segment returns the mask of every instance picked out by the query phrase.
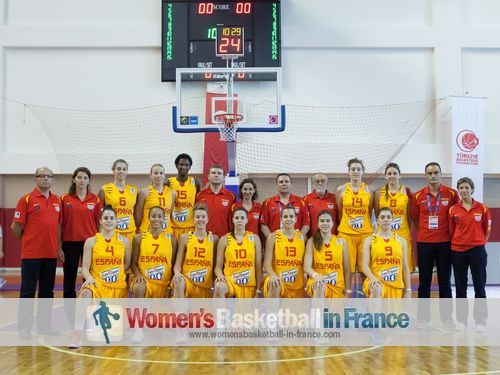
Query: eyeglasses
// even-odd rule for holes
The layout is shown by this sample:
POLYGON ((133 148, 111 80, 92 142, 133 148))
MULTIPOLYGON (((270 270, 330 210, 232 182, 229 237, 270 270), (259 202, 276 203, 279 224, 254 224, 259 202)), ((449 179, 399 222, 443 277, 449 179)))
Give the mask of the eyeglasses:
POLYGON ((37 178, 49 178, 47 179, 53 178, 53 175, 51 174, 41 174, 34 176, 37 178))

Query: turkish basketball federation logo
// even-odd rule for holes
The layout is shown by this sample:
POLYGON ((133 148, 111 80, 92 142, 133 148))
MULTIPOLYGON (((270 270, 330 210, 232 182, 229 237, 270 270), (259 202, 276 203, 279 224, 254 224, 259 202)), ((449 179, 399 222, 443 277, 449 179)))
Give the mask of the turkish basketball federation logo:
POLYGON ((101 300, 99 305, 90 305, 87 309, 87 340, 94 342, 106 342, 106 344, 110 344, 112 342, 121 341, 123 338, 123 324, 122 320, 123 314, 123 310, 121 306, 117 305, 107 305, 106 301, 101 300))
POLYGON ((456 138, 456 143, 459 148, 464 152, 470 153, 471 152, 475 150, 475 149, 479 144, 479 139, 473 131, 469 130, 461 130, 463 131, 459 132, 456 138))

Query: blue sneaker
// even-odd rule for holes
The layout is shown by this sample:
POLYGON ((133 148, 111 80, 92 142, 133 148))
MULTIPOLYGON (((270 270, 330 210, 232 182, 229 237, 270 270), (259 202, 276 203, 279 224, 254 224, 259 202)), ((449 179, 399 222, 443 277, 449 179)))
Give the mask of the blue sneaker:
POLYGON ((7 280, 6 279, 0 278, 0 290, 7 282, 7 280))

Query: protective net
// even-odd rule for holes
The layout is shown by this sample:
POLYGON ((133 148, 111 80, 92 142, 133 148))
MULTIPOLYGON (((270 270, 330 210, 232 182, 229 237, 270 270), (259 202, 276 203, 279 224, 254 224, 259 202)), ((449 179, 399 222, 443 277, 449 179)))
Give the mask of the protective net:
MULTIPOLYGON (((401 151, 422 124, 433 112, 441 99, 390 105, 355 107, 314 107, 294 105, 286 105, 287 117, 286 131, 279 133, 238 133, 236 167, 239 174, 264 174, 285 171, 291 173, 309 174, 315 171, 322 171, 326 173, 345 173, 346 161, 354 156, 364 160, 368 173, 378 172, 401 151)), ((201 173, 203 154, 203 134, 173 133, 171 113, 173 102, 154 106, 122 110, 99 111, 75 110, 28 105, 49 136, 63 172, 70 173, 77 167, 83 165, 98 173, 108 173, 111 163, 118 158, 123 158, 130 162, 130 173, 145 173, 153 163, 161 162, 169 166, 179 153, 188 152, 194 159, 193 173, 201 173)), ((205 108, 205 98, 192 98, 188 104, 195 108, 205 108)), ((246 116, 256 116, 258 111, 267 111, 265 103, 255 110, 247 110, 246 116)))

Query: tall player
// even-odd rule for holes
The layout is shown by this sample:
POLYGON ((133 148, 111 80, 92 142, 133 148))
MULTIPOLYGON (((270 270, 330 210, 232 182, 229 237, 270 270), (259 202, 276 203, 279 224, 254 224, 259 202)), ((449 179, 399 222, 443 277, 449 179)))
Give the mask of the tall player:
POLYGON ((192 158, 187 154, 183 153, 178 155, 175 160, 175 166, 178 172, 177 176, 169 178, 166 184, 175 191, 175 198, 174 207, 171 216, 171 228, 175 237, 179 240, 181 235, 194 230, 193 214, 193 210, 197 193, 201 190, 199 182, 193 177, 188 174, 192 164, 192 158))
POLYGON ((174 268, 173 287, 174 288, 173 297, 176 298, 188 297, 195 298, 207 298, 211 296, 211 290, 213 278, 213 271, 215 260, 215 249, 217 245, 218 237, 210 232, 207 232, 207 226, 209 219, 209 213, 207 208, 202 205, 196 205, 193 210, 195 228, 193 232, 189 232, 181 235, 180 239, 174 268))
POLYGON ((411 230, 411 193, 409 188, 400 184, 401 175, 399 166, 395 163, 388 163, 385 168, 385 174, 386 184, 382 187, 376 190, 374 204, 376 215, 381 207, 389 207, 393 215, 393 222, 391 230, 406 241, 407 249, 407 257, 410 273, 414 271, 415 267, 415 263, 412 249, 411 230))
POLYGON ((101 230, 94 236, 87 239, 84 246, 84 251, 82 263, 82 274, 85 281, 82 286, 79 297, 84 298, 127 298, 127 285, 125 271, 129 268, 131 259, 130 245, 127 238, 119 234, 115 228, 117 224, 117 215, 112 207, 107 204, 101 212, 100 222, 101 230))
POLYGON ((168 186, 165 186, 165 172, 164 167, 160 164, 155 164, 151 167, 150 174, 151 184, 139 193, 136 205, 134 211, 134 215, 136 224, 139 228, 140 232, 144 233, 148 231, 150 223, 149 220, 149 210, 153 207, 158 206, 163 208, 165 212, 164 218, 165 220, 161 227, 164 229, 170 228, 170 218, 172 210, 174 206, 175 198, 175 191, 168 186))
POLYGON ((408 268, 407 257, 406 241, 391 230, 393 219, 391 209, 387 207, 384 207, 379 210, 377 217, 378 233, 367 238, 364 243, 362 266, 363 272, 367 277, 363 285, 363 291, 367 297, 380 298, 407 298, 411 297, 410 273, 408 268))
POLYGON ((259 237, 255 234, 245 229, 248 223, 248 213, 245 208, 240 207, 235 209, 233 216, 233 222, 234 228, 232 232, 225 235, 219 241, 217 249, 217 263, 215 269, 216 278, 214 288, 214 298, 228 297, 245 298, 260 297, 261 292, 260 287, 262 283, 261 244, 259 237))
POLYGON ((312 238, 308 238, 304 260, 304 270, 310 277, 307 282, 307 291, 309 296, 316 298, 320 297, 333 298, 349 298, 351 294, 351 274, 349 262, 349 255, 346 240, 333 235, 334 219, 330 211, 324 210, 319 212, 316 226, 318 229, 312 238))
POLYGON ((122 159, 118 159, 113 164, 112 169, 114 176, 114 182, 103 185, 98 195, 104 205, 109 205, 115 210, 117 217, 117 230, 119 234, 126 237, 132 243, 136 228, 134 216, 134 209, 137 199, 138 190, 136 186, 126 182, 128 171, 128 163, 122 159))
POLYGON ((340 224, 338 228, 339 236, 346 239, 349 251, 351 272, 355 272, 357 266, 358 271, 362 272, 361 262, 362 258, 364 240, 373 233, 373 228, 371 222, 371 215, 373 207, 373 198, 374 194, 372 189, 361 180, 365 169, 362 160, 355 158, 348 161, 348 171, 350 178, 350 182, 338 187, 336 195, 340 218, 340 224))
POLYGON ((177 246, 177 242, 175 238, 168 230, 163 228, 165 220, 165 212, 163 207, 157 206, 149 208, 149 222, 148 231, 138 234, 134 237, 132 257, 132 270, 135 276, 132 288, 134 298, 158 298, 167 297, 168 288, 171 281, 173 263, 177 246))
POLYGON ((272 298, 305 298, 304 281, 304 269, 303 265, 305 249, 305 245, 304 236, 302 232, 294 227, 297 219, 295 208, 286 206, 281 212, 281 221, 284 229, 279 229, 268 236, 266 244, 264 264, 264 269, 268 275, 264 281, 264 296, 272 298))

